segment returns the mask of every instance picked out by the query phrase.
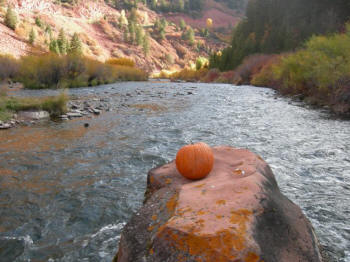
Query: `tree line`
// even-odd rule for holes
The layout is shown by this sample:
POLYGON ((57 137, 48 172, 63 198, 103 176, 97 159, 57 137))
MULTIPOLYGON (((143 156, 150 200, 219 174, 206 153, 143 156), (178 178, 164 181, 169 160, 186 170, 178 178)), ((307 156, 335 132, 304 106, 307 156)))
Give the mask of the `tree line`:
POLYGON ((233 69, 242 63, 243 59, 251 54, 260 53, 279 53, 296 49, 307 39, 313 35, 327 34, 344 30, 344 24, 350 17, 350 1, 346 0, 310 0, 306 1, 302 0, 250 0, 247 5, 246 16, 236 27, 233 32, 231 44, 229 48, 224 49, 221 53, 212 55, 210 60, 211 68, 218 68, 223 71, 233 69))

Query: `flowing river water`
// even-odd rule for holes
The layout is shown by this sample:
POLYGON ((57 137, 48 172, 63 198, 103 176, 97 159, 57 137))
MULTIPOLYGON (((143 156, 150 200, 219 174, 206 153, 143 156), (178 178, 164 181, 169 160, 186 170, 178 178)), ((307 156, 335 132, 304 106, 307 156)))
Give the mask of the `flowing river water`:
MULTIPOLYGON (((324 111, 307 108, 302 104, 276 95, 272 89, 215 84, 149 82, 139 83, 128 82, 91 88, 73 89, 68 92, 79 97, 92 97, 106 101, 111 105, 111 111, 92 118, 83 118, 57 123, 49 121, 29 127, 20 127, 0 132, 0 254, 0 261, 111 261, 116 252, 121 230, 130 217, 142 204, 148 170, 172 160, 181 146, 192 141, 204 141, 213 146, 222 144, 247 148, 260 155, 270 164, 278 181, 281 191, 301 207, 314 226, 321 243, 330 253, 333 261, 350 262, 350 122, 332 118, 324 111), (83 127, 86 122, 90 124, 89 128, 83 127)), ((36 96, 52 94, 56 91, 43 90, 39 91, 21 91, 21 94, 36 96)))

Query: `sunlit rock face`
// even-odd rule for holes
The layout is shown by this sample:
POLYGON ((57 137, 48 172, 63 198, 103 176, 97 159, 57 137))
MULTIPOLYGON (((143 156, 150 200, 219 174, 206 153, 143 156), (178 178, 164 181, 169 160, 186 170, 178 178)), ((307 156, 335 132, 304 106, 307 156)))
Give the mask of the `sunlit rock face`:
POLYGON ((201 180, 194 181, 188 180, 180 175, 176 169, 174 161, 170 163, 150 171, 148 177, 148 184, 144 206, 136 213, 125 227, 121 239, 118 253, 114 260, 120 262, 154 261, 165 262, 179 261, 254 262, 262 261, 269 262, 289 262, 294 261, 305 262, 322 261, 318 247, 318 243, 310 223, 299 208, 280 192, 274 176, 270 168, 262 158, 247 150, 223 146, 213 148, 215 160, 213 169, 207 177, 201 180))

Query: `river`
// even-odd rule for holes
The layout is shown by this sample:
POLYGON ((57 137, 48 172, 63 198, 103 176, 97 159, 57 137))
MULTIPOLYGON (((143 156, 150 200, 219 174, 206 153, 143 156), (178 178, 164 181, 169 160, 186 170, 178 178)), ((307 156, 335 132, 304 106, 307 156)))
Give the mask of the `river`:
MULTIPOLYGON (((189 142, 204 141, 211 145, 226 145, 247 148, 261 155, 270 165, 278 181, 281 191, 301 207, 314 226, 320 241, 330 253, 334 261, 350 262, 350 122, 330 117, 327 112, 308 108, 301 103, 277 96, 273 90, 262 88, 215 84, 149 82, 137 83, 129 82, 91 88, 71 89, 70 94, 80 97, 85 96, 105 99, 111 106, 111 111, 92 118, 82 118, 64 122, 45 122, 29 127, 20 127, 0 132, 0 261, 32 261, 87 261, 110 262, 116 252, 121 230, 132 214, 141 206, 146 185, 147 170, 172 160, 180 147, 189 142), (83 126, 88 122, 89 128, 83 126)), ((31 91, 26 89, 19 94, 33 96, 53 94, 52 90, 31 91)))

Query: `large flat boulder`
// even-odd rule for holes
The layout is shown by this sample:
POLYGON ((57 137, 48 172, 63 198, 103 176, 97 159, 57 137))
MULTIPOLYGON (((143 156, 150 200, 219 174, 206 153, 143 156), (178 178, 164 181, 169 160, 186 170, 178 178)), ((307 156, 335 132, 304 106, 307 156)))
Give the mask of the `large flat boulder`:
POLYGON ((271 169, 263 159, 248 150, 223 146, 213 148, 215 160, 213 169, 207 177, 198 181, 191 181, 181 176, 176 169, 174 161, 161 167, 151 170, 148 175, 148 182, 144 205, 131 219, 124 229, 121 237, 118 254, 114 259, 118 262, 142 262, 146 261, 159 262, 185 262, 189 261, 200 262, 259 262, 318 262, 322 260, 318 246, 318 242, 311 225, 298 206, 293 203, 281 193, 271 169))

